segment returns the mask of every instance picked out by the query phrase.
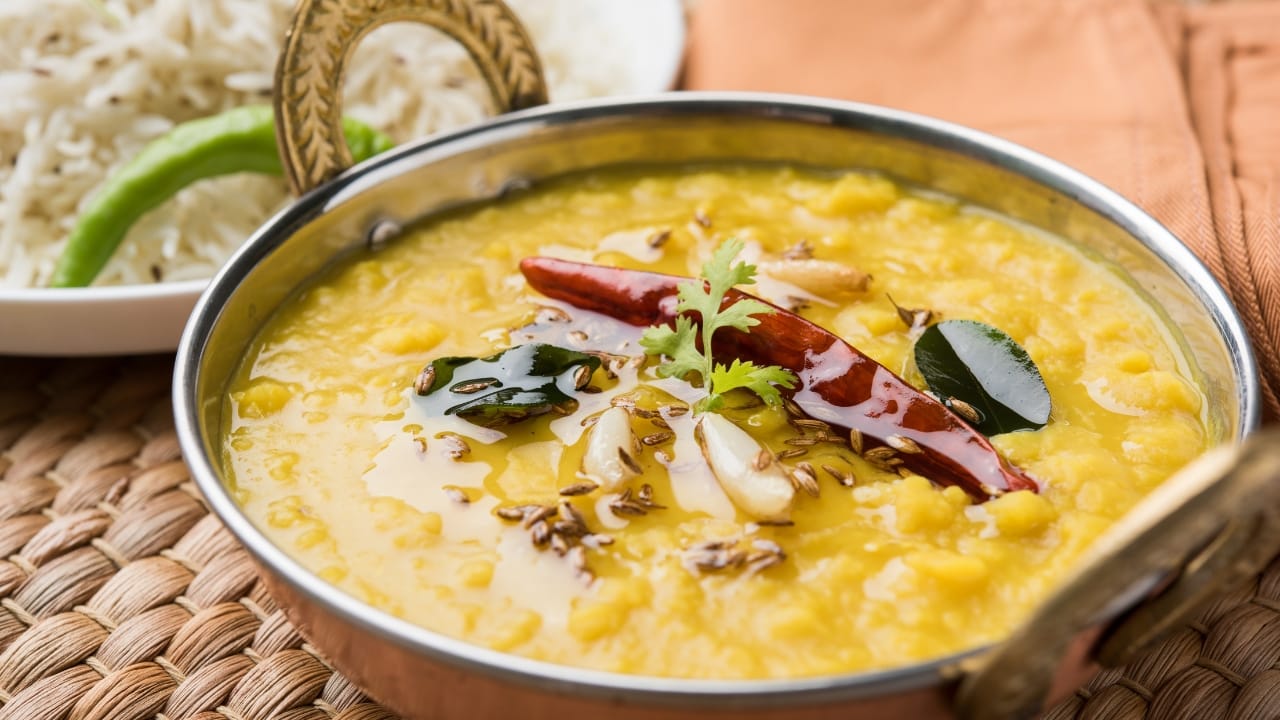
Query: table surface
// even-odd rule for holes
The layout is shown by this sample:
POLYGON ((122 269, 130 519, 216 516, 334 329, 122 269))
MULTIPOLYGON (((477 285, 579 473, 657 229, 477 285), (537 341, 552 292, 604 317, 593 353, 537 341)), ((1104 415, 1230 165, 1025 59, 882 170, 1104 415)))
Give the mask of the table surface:
MULTIPOLYGON (((249 556, 207 510, 184 465, 174 433, 169 400, 171 356, 111 359, 24 359, 0 357, 0 559, 0 720, 195 718, 199 720, 384 720, 396 718, 333 670, 289 623, 261 584, 249 556)), ((1043 716, 1054 720, 1108 718, 1275 720, 1280 708, 1280 561, 1249 583, 1221 594, 1200 616, 1128 667, 1104 671, 1082 690, 1043 716)))

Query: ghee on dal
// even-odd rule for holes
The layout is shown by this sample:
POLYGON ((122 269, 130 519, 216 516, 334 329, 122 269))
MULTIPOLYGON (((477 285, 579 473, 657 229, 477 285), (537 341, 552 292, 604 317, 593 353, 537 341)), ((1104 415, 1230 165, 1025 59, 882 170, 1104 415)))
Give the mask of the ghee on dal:
MULTIPOLYGON (((225 456, 236 499, 273 540, 320 576, 368 603, 425 627, 484 646, 559 663, 634 674, 712 678, 795 677, 902 665, 1000 639, 1048 594, 1088 544, 1163 479, 1206 447, 1201 397, 1172 334, 1119 274, 1068 244, 947 199, 912 191, 881 177, 758 167, 616 170, 562 179, 485 206, 460 211, 415 229, 383 250, 349 258, 302 291, 269 321, 231 383, 225 456), (657 501, 668 508, 625 520, 614 517, 600 491, 571 499, 595 532, 609 533, 615 543, 586 551, 594 582, 576 575, 568 560, 531 544, 528 531, 495 516, 494 508, 529 502, 556 503, 558 489, 578 481, 584 417, 601 412, 615 393, 629 391, 643 402, 670 402, 680 383, 645 389, 653 366, 606 380, 571 418, 540 418, 496 431, 425 416, 412 395, 413 378, 430 359, 444 355, 485 355, 533 337, 572 346, 568 328, 584 330, 588 346, 636 353, 637 330, 566 308, 575 322, 529 324, 549 302, 527 288, 516 266, 521 257, 542 254, 691 276, 719 241, 732 236, 773 255, 807 239, 818 258, 840 261, 874 276, 869 291, 831 304, 814 299, 802 313, 920 386, 910 361, 912 340, 885 293, 904 306, 991 323, 1022 343, 1042 371, 1054 405, 1046 428, 994 437, 999 452, 1040 480, 1042 493, 1016 492, 978 505, 958 488, 941 489, 921 476, 888 474, 830 443, 813 447, 802 460, 854 472, 856 485, 847 489, 819 470, 820 497, 797 494, 791 527, 759 527, 737 512, 707 473, 686 425, 673 423, 679 439, 663 444, 672 472, 646 446, 640 459, 657 501), (742 537, 774 540, 787 560, 760 572, 697 572, 683 553, 701 541, 742 537), (465 435, 471 452, 455 461, 441 430, 465 435), (656 251, 646 240, 665 229, 672 233, 656 251)), ((728 413, 776 451, 797 434, 779 409, 748 407, 728 413)), ((638 435, 661 430, 640 417, 632 418, 638 435)))

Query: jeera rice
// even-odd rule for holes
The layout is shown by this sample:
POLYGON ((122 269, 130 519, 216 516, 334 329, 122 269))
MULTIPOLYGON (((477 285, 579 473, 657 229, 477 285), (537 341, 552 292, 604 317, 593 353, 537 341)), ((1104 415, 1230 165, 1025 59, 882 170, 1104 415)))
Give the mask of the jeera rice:
MULTIPOLYGON (((269 99, 275 62, 292 5, 291 0, 6 0, 0 3, 0 172, 0 288, 44 286, 79 211, 107 176, 152 140, 181 122, 269 99)), ((345 89, 345 112, 382 130, 401 142, 480 120, 489 113, 487 92, 462 48, 444 35, 420 26, 398 24, 379 29, 359 47, 349 69, 345 89)), ((252 231, 289 199, 282 179, 243 174, 200 182, 143 218, 131 231, 95 284, 134 284, 208 277, 252 231)), ((622 60, 596 33, 580 31, 603 7, 593 0, 510 0, 539 47, 553 101, 604 95, 619 81, 622 60)))

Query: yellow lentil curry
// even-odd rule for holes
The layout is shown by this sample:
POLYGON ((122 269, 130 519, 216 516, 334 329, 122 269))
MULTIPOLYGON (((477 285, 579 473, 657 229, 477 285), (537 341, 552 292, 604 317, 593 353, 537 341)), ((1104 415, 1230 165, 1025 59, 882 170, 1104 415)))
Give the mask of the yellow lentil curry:
POLYGON ((911 190, 879 176, 761 167, 613 170, 561 179, 484 206, 458 211, 417 228, 383 249, 350 257, 303 290, 267 323, 229 387, 225 458, 235 498, 272 539, 318 575, 377 608, 475 644, 558 663, 626 673, 703 678, 795 677, 882 668, 927 659, 999 639, 1046 596, 1090 542, 1155 486, 1206 447, 1202 397, 1170 332, 1118 273, 1066 243, 946 198, 911 190), (1041 485, 980 502, 959 489, 859 456, 848 441, 808 442, 813 432, 749 393, 731 394, 723 414, 777 454, 780 465, 807 469, 813 481, 794 496, 787 525, 762 523, 743 513, 715 482, 691 434, 694 413, 682 411, 698 396, 692 384, 656 379, 653 358, 597 369, 576 410, 492 429, 424 412, 413 382, 426 363, 440 356, 484 356, 530 339, 638 357, 638 329, 548 300, 529 288, 517 268, 522 257, 541 255, 691 276, 719 242, 737 237, 762 267, 795 251, 870 275, 865 289, 826 287, 824 278, 764 274, 749 291, 788 304, 916 385, 924 386, 911 358, 915 335, 895 306, 990 323, 1021 343, 1041 371, 1054 408, 1045 428, 993 436, 997 451, 1041 485), (622 496, 584 481, 581 465, 592 420, 614 405, 628 407, 641 471, 622 496), (587 527, 557 544, 531 536, 529 512, 587 527))

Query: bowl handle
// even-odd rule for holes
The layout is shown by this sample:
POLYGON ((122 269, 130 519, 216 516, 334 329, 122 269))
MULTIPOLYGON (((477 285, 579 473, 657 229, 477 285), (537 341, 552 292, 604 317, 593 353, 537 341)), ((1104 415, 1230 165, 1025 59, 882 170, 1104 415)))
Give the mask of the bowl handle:
POLYGON ((547 103, 547 93, 540 63, 531 40, 513 12, 499 0, 299 0, 275 71, 274 98, 277 139, 285 172, 294 193, 300 195, 329 180, 354 163, 342 131, 342 87, 345 67, 360 39, 380 25, 398 21, 417 21, 439 29, 461 43, 479 68, 499 112, 507 112, 547 103))
POLYGON ((1122 609, 1142 604, 1107 627, 1097 642, 1078 648, 1077 662, 1091 659, 1108 666, 1123 664, 1180 625, 1209 598, 1260 572, 1280 549, 1280 430, 1273 429, 1256 434, 1240 445, 1220 447, 1201 456, 1155 490, 1091 546, 1067 580, 1007 641, 977 659, 966 671, 955 700, 956 714, 966 720, 991 720, 1033 716, 1047 699, 1061 661, 1090 628, 1122 609), (1146 599, 1155 584, 1159 591, 1146 599))

